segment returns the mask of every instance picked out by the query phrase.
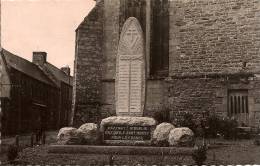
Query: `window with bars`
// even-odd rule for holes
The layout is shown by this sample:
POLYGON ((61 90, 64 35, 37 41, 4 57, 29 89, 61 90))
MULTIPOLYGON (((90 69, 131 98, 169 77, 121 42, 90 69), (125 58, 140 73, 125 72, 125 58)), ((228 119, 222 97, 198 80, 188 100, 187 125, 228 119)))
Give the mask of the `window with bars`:
POLYGON ((241 123, 248 124, 248 116, 249 112, 248 101, 248 90, 230 90, 228 94, 228 116, 230 117, 234 117, 241 123))

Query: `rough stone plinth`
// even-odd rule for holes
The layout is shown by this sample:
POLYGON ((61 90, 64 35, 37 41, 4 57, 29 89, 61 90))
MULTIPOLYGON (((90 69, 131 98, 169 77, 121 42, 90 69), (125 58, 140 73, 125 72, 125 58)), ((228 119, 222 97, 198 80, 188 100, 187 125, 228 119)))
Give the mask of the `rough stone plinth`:
POLYGON ((157 145, 159 145, 168 144, 169 134, 171 130, 175 128, 172 124, 168 123, 162 123, 158 125, 157 124, 155 131, 154 129, 153 138, 153 143, 157 145))
MULTIPOLYGON (((152 118, 146 117, 126 117, 119 116, 115 117, 109 117, 105 119, 102 120, 100 126, 100 130, 103 136, 103 141, 105 144, 114 145, 151 145, 152 141, 152 135, 156 125, 156 121, 152 118), (114 132, 120 137, 117 139, 105 139, 106 128, 109 127, 107 126, 114 128, 112 127, 131 128, 138 127, 142 128, 143 127, 149 129, 148 133, 149 135, 148 137, 146 134, 145 138, 150 138, 148 139, 135 139, 134 137, 139 135, 137 134, 133 134, 127 135, 126 133, 132 132, 136 133, 144 131, 134 130, 131 131, 127 130, 128 131, 119 130, 114 132)), ((143 133, 147 134, 147 130, 143 133)))
POLYGON ((194 134, 192 130, 186 127, 181 127, 179 128, 175 128, 170 131, 169 138, 169 145, 172 146, 193 146, 194 142, 194 134))

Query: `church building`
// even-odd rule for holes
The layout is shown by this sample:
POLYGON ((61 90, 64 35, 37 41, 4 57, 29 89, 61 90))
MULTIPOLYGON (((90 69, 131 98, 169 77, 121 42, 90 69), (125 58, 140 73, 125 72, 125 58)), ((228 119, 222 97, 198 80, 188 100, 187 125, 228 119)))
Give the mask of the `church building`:
POLYGON ((126 111, 137 108, 143 110, 143 116, 153 116, 155 112, 169 110, 169 115, 171 119, 181 112, 189 112, 200 118, 214 114, 223 117, 232 117, 237 119, 240 125, 260 127, 260 4, 259 0, 97 0, 95 6, 76 30, 76 51, 74 68, 73 103, 73 117, 72 122, 76 127, 86 122, 96 122, 103 118, 114 116, 121 107, 118 103, 127 102, 129 107, 126 111), (119 59, 121 44, 124 49, 131 47, 142 50, 140 54, 144 54, 142 61, 142 67, 137 70, 124 68, 128 63, 124 65, 119 59), (120 74, 121 68, 129 78, 135 78, 135 73, 144 72, 144 79, 140 79, 140 88, 145 90, 134 96, 131 81, 125 90, 130 95, 125 98, 120 98, 120 74), (140 31, 138 39, 134 30, 128 30, 128 39, 121 41, 124 31, 124 26, 134 26, 128 22, 129 18, 139 23, 140 31), (131 107, 135 99, 140 100, 141 104, 131 107))

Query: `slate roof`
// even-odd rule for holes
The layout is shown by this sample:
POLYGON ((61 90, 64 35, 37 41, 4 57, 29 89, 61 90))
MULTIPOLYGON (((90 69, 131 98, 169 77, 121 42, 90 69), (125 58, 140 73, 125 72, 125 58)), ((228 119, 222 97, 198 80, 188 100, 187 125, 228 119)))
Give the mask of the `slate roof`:
POLYGON ((52 86, 56 86, 55 85, 43 72, 39 67, 31 62, 20 57, 4 49, 2 49, 1 53, 3 56, 6 62, 7 66, 15 69, 37 80, 50 85, 52 86))
POLYGON ((65 83, 72 86, 73 84, 73 77, 69 76, 64 72, 55 66, 47 62, 44 65, 46 70, 46 67, 48 71, 52 73, 52 74, 56 79, 57 80, 65 83))

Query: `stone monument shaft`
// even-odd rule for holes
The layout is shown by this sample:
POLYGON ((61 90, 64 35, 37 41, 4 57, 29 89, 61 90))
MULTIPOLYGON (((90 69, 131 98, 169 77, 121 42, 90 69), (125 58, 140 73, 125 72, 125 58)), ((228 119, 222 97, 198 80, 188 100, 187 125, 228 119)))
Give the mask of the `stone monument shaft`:
POLYGON ((116 91, 116 109, 117 115, 124 116, 142 116, 143 114, 145 95, 145 58, 144 45, 143 32, 140 24, 138 20, 133 17, 129 17, 126 21, 122 29, 118 48, 116 72, 116 83, 115 87, 116 91))

